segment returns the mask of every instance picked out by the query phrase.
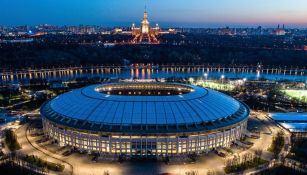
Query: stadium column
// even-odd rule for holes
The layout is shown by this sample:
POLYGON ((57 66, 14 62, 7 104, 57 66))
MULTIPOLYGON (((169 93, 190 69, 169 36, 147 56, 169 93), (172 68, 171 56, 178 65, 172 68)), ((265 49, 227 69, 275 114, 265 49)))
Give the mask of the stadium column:
POLYGON ((214 142, 214 148, 218 147, 217 146, 217 134, 215 132, 213 135, 214 140, 213 138, 214 142))
POLYGON ((190 151, 190 145, 189 147, 190 143, 190 138, 188 136, 186 144, 186 153, 188 153, 189 155, 190 151))
POLYGON ((101 137, 98 138, 98 139, 99 153, 103 152, 102 151, 102 143, 101 145, 102 141, 101 137))
POLYGON ((201 145, 200 139, 200 135, 198 133, 197 143, 196 148, 197 154, 199 154, 201 149, 200 146, 201 148, 200 144, 201 145))
POLYGON ((111 152, 112 154, 112 145, 111 136, 109 136, 109 152, 108 150, 109 154, 111 152))
POLYGON ((156 153, 156 158, 158 159, 159 152, 158 154, 159 150, 158 145, 158 140, 157 135, 155 139, 156 139, 156 150, 155 155, 156 153))
MULTIPOLYGON (((120 156, 122 153, 122 137, 120 135, 120 142, 119 140, 120 148, 120 156)), ((117 146, 116 147, 117 149, 117 146)))
POLYGON ((140 156, 143 157, 143 137, 141 135, 141 139, 139 140, 141 140, 140 147, 141 147, 140 152, 140 156))
POLYGON ((167 136, 166 143, 166 156, 168 156, 169 151, 168 147, 169 149, 169 138, 167 136))
POLYGON ((177 135, 176 140, 176 146, 177 144, 176 151, 176 155, 178 155, 179 149, 179 137, 177 135))
POLYGON ((66 146, 64 145, 68 142, 66 142, 67 136, 67 131, 65 130, 63 130, 63 139, 64 137, 63 143, 64 141, 63 145, 66 146))
POLYGON ((223 129, 222 134, 222 146, 225 146, 226 145, 225 141, 225 137, 226 133, 225 134, 225 129, 223 129))
POLYGON ((132 143, 131 134, 130 137, 130 157, 132 157, 132 143))
POLYGON ((206 152, 208 153, 209 145, 208 135, 206 136, 205 137, 205 146, 204 144, 206 152))
POLYGON ((147 138, 146 136, 145 140, 145 144, 146 142, 145 147, 145 153, 147 159, 148 148, 147 139, 147 138))

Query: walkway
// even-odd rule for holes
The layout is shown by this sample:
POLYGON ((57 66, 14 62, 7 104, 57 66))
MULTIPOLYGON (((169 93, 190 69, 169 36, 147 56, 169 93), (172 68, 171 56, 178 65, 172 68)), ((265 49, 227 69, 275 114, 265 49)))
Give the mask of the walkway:
POLYGON ((64 160, 62 160, 62 157, 58 155, 52 153, 47 150, 43 149, 40 148, 32 139, 29 135, 28 129, 30 125, 29 124, 25 124, 16 131, 19 143, 22 145, 22 148, 19 152, 30 155, 35 155, 43 159, 44 160, 55 163, 59 163, 65 165, 65 168, 63 172, 62 173, 56 172, 50 173, 53 174, 64 174, 69 175, 73 174, 73 166, 64 160))

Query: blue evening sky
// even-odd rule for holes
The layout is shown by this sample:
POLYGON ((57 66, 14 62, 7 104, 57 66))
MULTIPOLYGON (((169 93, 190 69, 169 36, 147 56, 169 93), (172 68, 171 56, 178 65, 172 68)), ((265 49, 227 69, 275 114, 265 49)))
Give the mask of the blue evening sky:
POLYGON ((307 0, 0 0, 0 25, 35 25, 44 23, 58 25, 77 25, 81 24, 88 25, 117 26, 130 26, 133 21, 138 25, 141 20, 145 4, 149 13, 149 19, 152 24, 158 23, 164 27, 222 27, 228 25, 232 27, 239 27, 263 25, 264 26, 276 26, 278 23, 293 27, 307 27, 307 0))

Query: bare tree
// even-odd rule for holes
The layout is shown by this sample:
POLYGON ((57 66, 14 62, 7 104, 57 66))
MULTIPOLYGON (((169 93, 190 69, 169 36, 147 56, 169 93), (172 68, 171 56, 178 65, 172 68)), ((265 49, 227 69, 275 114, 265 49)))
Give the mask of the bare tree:
POLYGON ((259 158, 262 156, 263 150, 262 149, 258 149, 256 150, 255 151, 255 156, 259 158))
POLYGON ((246 163, 248 159, 248 158, 247 154, 243 154, 242 157, 242 163, 246 163))

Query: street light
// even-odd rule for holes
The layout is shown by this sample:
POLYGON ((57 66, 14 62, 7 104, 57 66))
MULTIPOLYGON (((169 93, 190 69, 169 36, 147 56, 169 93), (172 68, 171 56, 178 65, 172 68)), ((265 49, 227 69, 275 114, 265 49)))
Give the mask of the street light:
POLYGON ((192 85, 194 81, 194 78, 191 77, 190 79, 189 77, 189 81, 192 85))
POLYGON ((223 75, 221 75, 222 83, 223 84, 224 84, 224 80, 225 76, 223 75))
POLYGON ((204 73, 205 80, 207 81, 208 73, 204 73))

